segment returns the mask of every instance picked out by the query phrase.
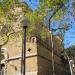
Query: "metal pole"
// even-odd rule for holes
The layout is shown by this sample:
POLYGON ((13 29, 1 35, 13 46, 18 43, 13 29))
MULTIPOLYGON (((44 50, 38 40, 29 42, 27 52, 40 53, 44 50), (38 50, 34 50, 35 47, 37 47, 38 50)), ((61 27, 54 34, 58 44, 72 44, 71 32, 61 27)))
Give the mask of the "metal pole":
POLYGON ((52 52, 52 63, 53 75, 55 75, 55 71, 54 60, 54 48, 53 37, 52 32, 51 35, 51 40, 52 52))
POLYGON ((26 70, 25 66, 26 68, 25 64, 26 66, 26 58, 25 60, 26 56, 26 28, 24 28, 24 47, 23 45, 24 49, 23 54, 24 52, 23 57, 24 55, 23 60, 24 69, 23 67, 24 71, 23 69, 23 75, 25 75, 26 70))
POLYGON ((24 36, 22 39, 22 47, 21 58, 21 75, 23 72, 23 60, 24 58, 23 59, 24 55, 23 52, 24 54, 24 45, 23 40, 24 42, 24 36))
MULTIPOLYGON (((1 56, 0 58, 0 75, 1 75, 1 56)), ((1 49, 2 45, 0 45, 0 57, 1 55, 1 49)))
POLYGON ((51 41, 52 53, 51 52, 52 56, 52 67, 53 75, 55 75, 55 71, 54 60, 54 47, 53 38, 53 34, 50 28, 50 18, 49 21, 49 29, 51 37, 51 41))

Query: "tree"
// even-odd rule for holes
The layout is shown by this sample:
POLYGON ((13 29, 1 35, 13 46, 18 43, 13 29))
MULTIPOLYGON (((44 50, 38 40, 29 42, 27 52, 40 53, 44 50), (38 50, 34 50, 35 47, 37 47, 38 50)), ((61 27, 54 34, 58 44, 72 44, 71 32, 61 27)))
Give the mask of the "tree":
POLYGON ((15 33, 19 31, 19 34, 20 32, 22 36, 21 30, 22 32, 22 27, 20 27, 21 23, 20 23, 22 20, 22 18, 26 18, 30 21, 30 25, 28 29, 28 34, 29 36, 34 34, 41 37, 45 39, 46 38, 50 37, 50 33, 48 32, 50 32, 46 26, 45 28, 44 19, 48 13, 47 12, 48 9, 52 10, 49 12, 52 12, 52 14, 50 14, 49 18, 51 22, 54 18, 57 20, 61 19, 62 18, 64 17, 60 16, 62 14, 63 16, 65 12, 66 14, 66 8, 62 8, 64 4, 65 3, 69 0, 40 0, 39 4, 38 9, 33 12, 34 11, 29 10, 29 6, 28 8, 27 4, 22 3, 18 3, 18 5, 15 1, 17 0, 3 0, 0 5, 1 12, 2 16, 1 15, 2 19, 2 21, 0 18, 1 22, 1 25, 5 25, 7 28, 11 30, 11 31, 8 32, 11 33, 15 33), (19 10, 18 9, 23 11, 20 12, 16 12, 16 10, 19 10), (63 11, 64 13, 61 12, 63 11))
POLYGON ((70 52, 70 54, 73 58, 75 56, 74 52, 75 53, 74 49, 75 51, 75 45, 70 46, 72 47, 67 48, 70 52))
POLYGON ((75 0, 74 1, 72 5, 73 5, 73 15, 75 18, 75 0))
MULTIPOLYGON (((62 0, 64 1, 58 0, 54 1, 48 0, 44 0, 39 2, 39 6, 38 9, 33 12, 31 11, 26 3, 19 3, 18 1, 14 0, 4 0, 0 3, 1 11, 2 15, 3 13, 2 19, 5 19, 1 21, 4 21, 0 24, 4 23, 2 24, 6 23, 5 24, 7 23, 7 27, 9 23, 10 26, 8 26, 12 28, 13 27, 13 23, 16 23, 14 21, 20 22, 18 21, 22 20, 19 18, 22 18, 24 16, 28 18, 31 24, 30 27, 32 27, 28 29, 31 29, 29 31, 30 33, 34 33, 36 29, 37 30, 39 28, 39 24, 40 25, 42 29, 46 28, 42 26, 44 26, 44 17, 45 17, 47 13, 46 14, 47 9, 53 9, 55 11, 61 6, 62 2, 65 3, 69 0, 62 0), (21 13, 17 13, 17 15, 15 10, 19 8, 22 8, 22 12, 21 13)), ((41 29, 38 31, 39 33, 37 34, 41 33, 40 34, 41 35, 43 35, 42 32, 40 33, 41 29)), ((53 18, 55 16, 54 14, 53 18)), ((14 30, 13 28, 12 30, 14 30)), ((60 11, 59 12, 60 14, 60 11)), ((45 31, 43 30, 42 31, 45 31)))

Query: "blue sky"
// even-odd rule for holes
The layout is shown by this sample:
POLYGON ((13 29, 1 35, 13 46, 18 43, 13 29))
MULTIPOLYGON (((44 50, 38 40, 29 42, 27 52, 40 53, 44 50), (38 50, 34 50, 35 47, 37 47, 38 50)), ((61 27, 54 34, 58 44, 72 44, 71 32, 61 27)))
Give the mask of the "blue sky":
POLYGON ((73 15, 73 9, 72 4, 73 0, 69 0, 68 9, 69 13, 65 15, 65 19, 67 19, 67 22, 73 27, 69 28, 71 29, 67 31, 64 38, 65 40, 64 39, 65 47, 68 47, 74 44, 75 44, 75 21, 73 15))
MULTIPOLYGON (((69 0, 69 2, 66 6, 68 7, 68 12, 69 13, 65 14, 64 19, 60 20, 57 22, 58 21, 54 21, 50 24, 52 24, 55 25, 53 24, 57 25, 67 23, 71 25, 71 28, 65 33, 64 40, 64 44, 66 48, 74 44, 75 44, 75 23, 73 15, 73 9, 72 4, 73 0, 69 0)), ((39 0, 25 0, 28 4, 31 9, 33 10, 37 9, 39 2, 39 0)))
POLYGON ((65 48, 66 48, 73 45, 74 43, 75 45, 75 23, 73 15, 73 7, 72 6, 73 0, 69 0, 69 2, 66 6, 68 7, 68 13, 65 14, 63 19, 62 19, 58 21, 53 21, 52 24, 53 26, 56 25, 54 26, 58 25, 59 27, 60 23, 62 25, 66 23, 70 25, 72 27, 65 33, 64 40, 64 44, 65 48))
POLYGON ((29 6, 32 10, 33 10, 37 9, 39 2, 39 0, 25 0, 25 1, 29 6))

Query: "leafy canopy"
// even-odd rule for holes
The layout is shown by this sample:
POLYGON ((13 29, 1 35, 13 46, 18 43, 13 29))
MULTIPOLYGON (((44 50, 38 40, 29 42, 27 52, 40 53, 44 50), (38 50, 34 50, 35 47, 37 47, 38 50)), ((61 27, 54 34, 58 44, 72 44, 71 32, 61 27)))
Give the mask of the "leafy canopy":
MULTIPOLYGON (((68 0, 39 0, 39 4, 38 8, 34 11, 31 10, 26 3, 18 2, 18 0, 2 0, 2 2, 0 2, 0 25, 6 25, 8 29, 8 26, 11 31, 8 32, 15 32, 16 29, 15 25, 17 25, 19 29, 20 28, 22 27, 18 26, 19 25, 21 25, 21 23, 18 24, 15 22, 20 22, 21 21, 23 17, 28 19, 30 21, 30 25, 28 29, 28 35, 35 34, 42 37, 43 38, 49 37, 49 32, 47 28, 45 28, 44 23, 44 17, 45 17, 47 13, 47 9, 53 9, 54 13, 62 4, 63 3, 64 4, 68 2, 68 0), (19 10, 17 10, 17 13, 16 10, 17 9, 19 8, 23 11, 19 12, 19 10)), ((52 17, 56 17, 56 19, 60 19, 59 13, 60 15, 63 14, 62 9, 61 9, 52 17)), ((65 10, 64 8, 63 10, 65 10)))

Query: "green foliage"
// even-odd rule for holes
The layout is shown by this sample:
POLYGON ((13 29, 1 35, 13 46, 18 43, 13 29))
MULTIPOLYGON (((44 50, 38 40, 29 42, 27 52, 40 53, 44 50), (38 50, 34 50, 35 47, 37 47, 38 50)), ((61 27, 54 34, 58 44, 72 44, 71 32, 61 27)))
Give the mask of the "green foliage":
MULTIPOLYGON (((45 27, 44 28, 41 26, 43 28, 39 29, 39 31, 37 31, 39 25, 39 28, 40 28, 40 25, 44 25, 44 18, 46 16, 47 13, 46 13, 47 9, 49 9, 49 8, 53 8, 55 11, 60 5, 61 4, 61 1, 60 0, 52 1, 52 0, 40 0, 40 5, 36 11, 32 13, 32 12, 31 13, 30 12, 28 13, 29 19, 30 19, 32 27, 31 25, 30 32, 34 33, 35 31, 36 30, 36 33, 39 32, 38 34, 40 34, 40 36, 45 37, 45 35, 48 35, 49 36, 49 31, 46 32, 44 32, 45 31, 45 27), (42 32, 40 33, 40 31, 42 32), (33 26, 34 26, 34 27, 33 26), (37 29, 36 29, 37 28, 37 29), (48 34, 47 34, 48 33, 48 34)), ((63 14, 62 11, 59 11, 59 13, 55 15, 58 15, 60 13, 63 14)))
POLYGON ((68 50, 73 51, 75 50, 75 45, 72 45, 72 46, 68 48, 68 50))
MULTIPOLYGON (((64 1, 58 0, 40 0, 40 2, 38 8, 38 9, 33 12, 32 13, 31 9, 29 9, 28 5, 25 3, 19 3, 18 0, 3 0, 0 4, 0 11, 1 15, 0 13, 1 17, 0 15, 0 21, 1 25, 5 25, 4 24, 8 26, 9 28, 9 32, 13 32, 16 31, 12 29, 15 28, 13 24, 14 22, 15 24, 17 20, 18 22, 21 20, 18 20, 22 14, 22 17, 21 18, 25 17, 24 18, 28 17, 26 18, 30 21, 30 25, 28 29, 28 34, 27 32, 28 36, 29 36, 34 34, 42 37, 43 38, 49 37, 49 33, 48 29, 45 28, 44 23, 44 17, 45 17, 47 13, 46 14, 47 9, 50 9, 51 8, 55 10, 58 8, 59 8, 63 1, 63 3, 65 3, 69 0, 62 0, 64 1), (15 13, 16 8, 20 8, 18 7, 22 8, 22 12, 18 13, 20 12, 15 13)), ((61 8, 56 15, 55 14, 56 19, 60 19, 60 14, 61 15, 65 14, 64 13, 64 11, 63 13, 61 8)), ((64 17, 62 16, 61 16, 62 19, 64 17)))
POLYGON ((73 2, 73 15, 75 18, 75 2, 73 2))
POLYGON ((27 15, 29 22, 30 20, 30 25, 28 29, 28 35, 34 35, 42 37, 40 38, 45 38, 50 36, 49 33, 48 29, 44 26, 44 22, 43 19, 44 17, 42 13, 40 13, 42 14, 38 13, 38 11, 35 12, 31 13, 33 12, 29 12, 27 15))
POLYGON ((56 21, 60 20, 64 18, 65 13, 67 13, 67 8, 63 9, 61 9, 54 15, 53 19, 57 20, 56 21))
POLYGON ((65 49, 64 52, 65 54, 66 52, 66 56, 67 54, 70 58, 71 54, 71 51, 69 49, 65 49))
POLYGON ((43 17, 44 16, 48 13, 46 13, 47 9, 52 9, 56 14, 53 15, 51 19, 53 20, 54 19, 58 21, 59 20, 63 18, 65 14, 66 12, 67 14, 67 9, 68 8, 64 7, 64 4, 68 3, 69 0, 44 0, 40 1, 40 7, 38 9, 44 13, 43 17), (62 7, 63 7, 63 8, 62 9, 62 7), (44 10, 44 11, 43 12, 43 10, 44 10), (57 12, 57 10, 58 10, 58 11, 57 12))
POLYGON ((56 6, 57 8, 57 4, 58 6, 61 2, 61 0, 40 0, 40 6, 44 6, 46 8, 51 8, 56 6))
MULTIPOLYGON (((2 0, 4 1, 0 2, 0 27, 6 26, 8 30, 8 36, 10 33, 14 33, 13 34, 12 37, 9 37, 12 39, 13 36, 14 39, 15 35, 14 37, 13 35, 17 33, 15 32, 13 32, 17 29, 13 26, 16 26, 12 24, 16 23, 14 24, 16 24, 17 19, 19 19, 22 14, 25 13, 27 13, 29 10, 28 5, 23 3, 17 3, 16 0, 2 0), (16 8, 19 8, 20 7, 24 10, 21 12, 16 12, 16 8), (15 30, 13 29, 15 28, 15 30), (23 12, 24 13, 22 13, 22 12, 23 12)), ((2 33, 5 35, 3 36, 2 37, 0 33, 0 39, 1 38, 0 40, 2 41, 2 42, 7 40, 7 36, 6 33, 4 33, 4 31, 3 32, 1 28, 0 32, 1 34, 2 33)), ((17 25, 18 25, 18 24, 17 23, 17 25)), ((19 28, 18 27, 18 29, 19 29, 19 28)), ((5 30, 6 30, 6 29, 5 28, 5 30)))
POLYGON ((69 59, 71 56, 71 52, 67 49, 63 49, 65 50, 61 52, 61 57, 62 55, 64 59, 69 59))
POLYGON ((62 3, 68 3, 70 1, 68 0, 60 0, 64 2, 62 3))

